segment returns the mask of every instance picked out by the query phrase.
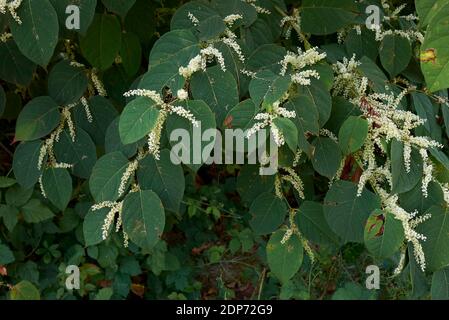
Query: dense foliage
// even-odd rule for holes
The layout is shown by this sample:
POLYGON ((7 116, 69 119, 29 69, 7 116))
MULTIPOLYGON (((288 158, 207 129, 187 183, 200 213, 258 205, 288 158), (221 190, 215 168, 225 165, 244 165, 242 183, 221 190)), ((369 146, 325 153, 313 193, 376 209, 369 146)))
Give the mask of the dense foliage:
MULTIPOLYGON (((449 0, 400 1, 390 0, 195 0, 0 0, 0 297, 4 299, 234 299, 449 299, 449 160, 448 156, 449 108, 447 89, 449 85, 449 0), (274 150, 269 148, 255 164, 236 163, 222 145, 226 129, 243 129, 246 141, 268 128, 279 166, 274 174, 261 174, 274 150), (380 267, 380 290, 367 290, 365 283, 367 266, 380 267), (67 266, 80 267, 80 289, 66 289, 67 266), (192 141, 173 141, 171 135, 178 128, 192 134, 192 141), (79 8, 79 25, 71 29, 68 19, 76 19, 76 11, 65 10, 72 4, 79 8), (214 163, 196 149, 213 151, 214 163), (181 151, 177 159, 170 151, 181 151)), ((248 158, 252 146, 245 142, 234 155, 248 158)))

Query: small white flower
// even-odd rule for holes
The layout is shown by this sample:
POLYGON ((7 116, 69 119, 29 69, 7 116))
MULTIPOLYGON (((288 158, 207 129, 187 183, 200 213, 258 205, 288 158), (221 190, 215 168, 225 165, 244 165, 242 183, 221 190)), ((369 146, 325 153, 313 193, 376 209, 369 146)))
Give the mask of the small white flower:
POLYGON ((188 99, 189 97, 189 95, 187 91, 183 89, 179 89, 177 92, 177 96, 180 101, 183 101, 188 99))

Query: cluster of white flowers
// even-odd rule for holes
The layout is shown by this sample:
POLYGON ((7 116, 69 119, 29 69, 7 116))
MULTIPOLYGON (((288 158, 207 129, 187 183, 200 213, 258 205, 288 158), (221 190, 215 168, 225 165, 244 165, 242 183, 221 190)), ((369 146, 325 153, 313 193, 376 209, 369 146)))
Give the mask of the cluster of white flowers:
POLYGON ((10 39, 12 38, 12 34, 8 32, 7 32, 0 34, 0 42, 5 43, 10 39))
POLYGON ((242 50, 240 46, 236 41, 237 37, 228 27, 225 31, 224 35, 220 40, 234 51, 241 62, 244 62, 245 60, 242 50))
POLYGON ((8 11, 16 22, 19 24, 23 24, 20 18, 17 13, 17 11, 20 6, 22 2, 22 0, 13 0, 8 2, 8 0, 0 0, 0 13, 4 14, 8 11))
POLYGON ((280 63, 282 67, 280 74, 285 75, 288 69, 288 65, 292 65, 294 71, 298 71, 308 66, 311 66, 322 60, 326 58, 326 53, 319 53, 317 48, 310 48, 304 52, 298 47, 298 54, 288 51, 284 58, 280 63))
POLYGON ((425 241, 426 237, 422 234, 418 233, 415 229, 417 225, 425 221, 430 218, 429 214, 424 215, 416 218, 417 211, 409 213, 397 204, 398 200, 398 196, 388 194, 385 190, 378 186, 376 190, 380 197, 381 197, 382 203, 386 211, 392 213, 397 220, 401 221, 405 236, 406 240, 412 244, 415 258, 422 271, 425 271, 426 265, 425 257, 423 249, 420 241, 425 241))
POLYGON ((257 0, 242 0, 242 1, 247 3, 254 7, 257 13, 266 14, 271 14, 271 11, 258 5, 257 4, 257 0))
MULTIPOLYGON (((112 226, 113 226, 116 215, 118 215, 116 225, 116 232, 118 232, 122 225, 122 215, 123 201, 117 202, 106 201, 96 204, 94 204, 91 208, 92 211, 96 211, 100 210, 104 208, 108 208, 110 209, 104 221, 102 228, 102 239, 105 240, 107 239, 112 226)), ((126 232, 122 231, 124 239, 124 246, 126 247, 128 246, 129 238, 126 232)))
POLYGON ((126 190, 126 187, 129 180, 135 173, 138 168, 139 162, 138 158, 129 163, 121 179, 118 191, 118 195, 119 197, 123 196, 126 190))
MULTIPOLYGON (((138 96, 150 98, 152 100, 153 100, 160 109, 159 114, 154 127, 148 136, 148 143, 149 153, 153 155, 157 159, 159 159, 160 153, 160 141, 163 127, 167 118, 169 114, 175 114, 186 119, 191 122, 193 126, 198 127, 199 125, 199 121, 197 121, 194 115, 188 110, 181 106, 174 106, 169 103, 165 103, 160 94, 153 90, 141 89, 135 89, 124 93, 124 97, 138 96)), ((183 89, 177 91, 178 97, 181 96, 187 99, 189 94, 183 89)))
POLYGON ((239 14, 232 14, 227 16, 223 19, 223 20, 225 24, 226 24, 230 27, 232 27, 236 20, 243 19, 243 16, 239 14))
POLYGON ((201 70, 204 71, 206 70, 207 62, 211 61, 214 58, 216 58, 223 72, 225 72, 226 68, 224 60, 222 53, 211 44, 207 47, 201 50, 199 54, 190 60, 186 67, 181 66, 179 69, 179 74, 185 78, 185 79, 189 79, 194 73, 201 70))
POLYGON ((304 185, 302 180, 292 167, 287 167, 283 168, 287 173, 287 174, 282 176, 282 180, 289 182, 298 193, 298 194, 301 199, 305 199, 304 190, 304 185))
POLYGON ((246 134, 247 138, 249 138, 260 130, 266 127, 270 126, 270 130, 273 136, 274 141, 278 147, 284 145, 285 140, 283 135, 274 123, 274 119, 279 117, 290 118, 295 118, 296 115, 295 111, 290 111, 283 107, 281 107, 279 102, 273 104, 272 112, 265 112, 259 113, 253 118, 258 121, 248 130, 246 134))
POLYGON ((282 28, 286 27, 284 33, 284 37, 288 40, 291 36, 292 29, 295 28, 295 29, 298 34, 299 41, 302 43, 303 39, 300 34, 301 32, 301 19, 298 8, 294 8, 293 12, 291 16, 285 16, 281 19, 280 23, 280 27, 282 28))
POLYGON ((85 96, 81 97, 80 101, 84 109, 86 116, 87 119, 89 123, 91 123, 93 122, 93 118, 92 114, 90 110, 90 107, 86 98, 84 97, 85 96))
POLYGON ((190 12, 188 12, 188 17, 194 26, 198 26, 199 24, 199 20, 190 12))
POLYGON ((184 89, 179 89, 177 92, 177 96, 180 101, 188 100, 189 96, 188 92, 184 89))
POLYGON ((98 95, 103 96, 107 96, 107 93, 102 82, 101 81, 98 77, 97 71, 96 68, 93 68, 90 73, 90 77, 94 87, 98 94, 98 95))
POLYGON ((356 58, 355 53, 350 60, 344 57, 342 62, 338 61, 333 65, 333 68, 335 75, 333 87, 333 92, 334 96, 340 95, 347 99, 351 99, 355 97, 359 97, 366 90, 368 83, 364 83, 367 79, 363 77, 358 70, 358 68, 361 64, 356 58), (358 91, 363 90, 363 92, 358 91))
POLYGON ((298 227, 295 222, 295 217, 297 213, 297 210, 293 209, 292 208, 289 212, 289 226, 286 231, 282 239, 281 240, 281 244, 284 245, 287 243, 293 234, 296 234, 300 240, 304 249, 309 257, 313 264, 315 260, 315 256, 313 251, 308 241, 303 237, 298 228, 298 227))

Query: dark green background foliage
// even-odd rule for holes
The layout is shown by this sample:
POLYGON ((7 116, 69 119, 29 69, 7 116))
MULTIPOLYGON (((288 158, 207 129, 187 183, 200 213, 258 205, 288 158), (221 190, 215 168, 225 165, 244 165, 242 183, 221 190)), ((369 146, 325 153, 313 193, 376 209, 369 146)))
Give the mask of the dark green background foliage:
MULTIPOLYGON (((423 245, 427 263, 426 273, 418 268, 410 246, 401 275, 390 277, 406 247, 402 224, 382 208, 379 196, 369 185, 356 197, 360 170, 353 157, 367 139, 368 122, 349 100, 331 95, 333 80, 332 63, 355 54, 362 63, 360 70, 376 90, 383 93, 386 84, 400 93, 397 75, 418 87, 419 91, 407 96, 403 106, 428 121, 414 131, 416 135, 428 136, 444 145, 444 149, 431 151, 439 182, 449 183, 447 148, 449 129, 449 106, 430 99, 431 92, 446 97, 449 84, 449 50, 447 45, 449 1, 418 0, 409 2, 405 14, 419 13, 419 30, 427 32, 422 46, 398 36, 388 36, 376 43, 373 32, 364 28, 366 6, 380 1, 327 0, 258 0, 254 2, 272 13, 258 13, 254 7, 241 0, 184 1, 175 0, 24 0, 18 12, 23 24, 16 23, 9 14, 0 14, 0 32, 11 32, 13 37, 0 45, 0 299, 372 299, 449 298, 449 239, 448 208, 440 185, 431 181, 426 199, 421 192, 422 160, 413 151, 411 173, 405 172, 402 157, 403 144, 394 140, 388 148, 392 160, 393 188, 404 210, 433 214, 418 230, 429 237, 423 245), (299 88, 286 104, 298 117, 276 121, 287 141, 280 151, 280 163, 291 163, 297 146, 303 151, 297 170, 304 183, 304 201, 290 185, 283 185, 284 198, 275 197, 275 176, 259 176, 259 165, 175 165, 170 161, 168 133, 172 128, 191 126, 177 118, 168 118, 162 140, 160 160, 148 155, 140 161, 134 177, 141 189, 123 196, 117 191, 123 174, 144 143, 160 112, 148 98, 127 99, 122 95, 132 87, 174 93, 187 85, 177 70, 195 56, 206 41, 219 37, 226 29, 222 19, 231 13, 244 16, 232 26, 246 58, 244 64, 225 44, 215 44, 224 56, 227 72, 210 62, 206 71, 194 74, 187 87, 192 100, 183 103, 202 122, 203 128, 252 127, 255 113, 279 100, 290 87, 290 80, 280 75, 280 62, 288 51, 311 44, 328 54, 316 67, 321 79, 313 79, 311 86, 299 88), (60 123, 62 107, 77 104, 70 111, 76 134, 74 140, 67 125, 53 145, 56 162, 74 164, 73 168, 38 167, 40 148, 60 123), (129 248, 124 246, 122 234, 111 231, 105 241, 102 237, 102 226, 109 209, 91 210, 93 203, 123 200, 123 229, 129 236, 129 248), (279 21, 300 9, 302 43, 295 32, 287 40, 279 21), (381 268, 381 290, 365 290, 365 267, 374 263, 381 268), (70 4, 81 5, 81 30, 65 29, 65 7, 70 4), (80 266, 81 288, 74 291, 65 289, 66 266, 80 266), (93 67, 108 93, 105 97, 96 94, 90 75, 93 67), (291 222, 299 228, 301 238, 295 233, 284 244, 282 239, 291 222), (86 96, 93 117, 89 123, 79 99, 86 96), (345 158, 346 163, 339 181, 329 184, 345 158), (339 141, 319 135, 322 128, 332 131, 339 141), (257 73, 257 80, 240 73, 241 68, 257 73), (189 11, 200 20, 196 28, 188 18, 189 11), (340 44, 335 32, 348 28, 340 44), (307 253, 307 242, 314 253, 314 262, 307 253), (354 24, 363 27, 360 35, 351 28, 354 24), (71 66, 70 61, 82 63, 85 67, 71 66), (38 182, 40 178, 46 197, 42 195, 38 182)), ((414 22, 391 22, 391 28, 408 30, 414 22)), ((387 1, 397 7, 406 1, 387 1)))

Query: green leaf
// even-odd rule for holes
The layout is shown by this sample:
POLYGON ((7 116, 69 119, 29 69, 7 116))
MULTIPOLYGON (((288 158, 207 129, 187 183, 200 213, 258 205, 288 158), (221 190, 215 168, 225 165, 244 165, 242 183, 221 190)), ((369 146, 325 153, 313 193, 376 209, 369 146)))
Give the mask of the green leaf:
POLYGON ((35 98, 28 103, 23 109, 19 115, 16 126, 16 140, 21 141, 29 141, 38 139, 47 135, 55 129, 59 123, 60 119, 60 114, 58 110, 58 105, 49 97, 44 96, 35 98))
POLYGON ((416 10, 419 16, 420 25, 425 26, 433 19, 440 10, 446 6, 449 2, 448 0, 432 1, 434 0, 417 0, 419 1, 415 1, 416 10))
POLYGON ((361 196, 357 196, 357 184, 341 180, 334 183, 326 195, 324 202, 324 215, 330 227, 345 243, 350 242, 357 242, 362 243, 364 238, 364 229, 367 220, 371 213, 376 209, 380 209, 381 206, 379 197, 365 188, 362 192, 361 196))
POLYGON ((22 280, 11 288, 10 295, 10 299, 13 300, 40 300, 40 293, 38 289, 30 282, 26 280, 22 280))
POLYGON ((135 4, 136 0, 102 0, 102 2, 106 8, 110 11, 119 15, 124 18, 128 12, 133 6, 135 4))
POLYGON ((433 206, 426 213, 430 213, 431 217, 417 227, 417 232, 418 232, 426 236, 427 240, 421 242, 423 249, 426 262, 426 271, 434 272, 449 265, 449 207, 433 206))
POLYGON ((177 213, 179 210, 184 193, 185 185, 185 180, 183 171, 181 166, 173 164, 170 158, 170 151, 166 149, 161 151, 160 156, 160 160, 155 160, 154 157, 150 156, 145 157, 140 163, 137 175, 140 187, 145 190, 151 190, 157 194, 163 203, 165 209, 177 213))
POLYGON ((77 128, 80 127, 88 133, 96 145, 104 145, 105 140, 105 134, 107 129, 112 121, 118 116, 118 112, 108 99, 101 96, 93 96, 88 102, 93 119, 92 122, 88 122, 84 108, 79 106, 76 107, 74 113, 75 123, 77 128))
POLYGON ((72 174, 78 177, 86 179, 89 177, 97 159, 96 147, 89 135, 81 128, 77 128, 76 131, 75 141, 72 141, 71 137, 67 129, 62 132, 60 138, 59 142, 56 142, 54 148, 55 154, 58 161, 65 163, 72 164, 73 166, 71 170, 72 174))
POLYGON ((178 72, 179 66, 187 66, 190 60, 200 52, 198 41, 191 31, 187 30, 174 30, 163 35, 154 45, 151 51, 149 59, 149 64, 150 70, 157 65, 165 62, 172 61, 176 63, 178 67, 175 71, 178 72))
POLYGON ((312 79, 310 86, 299 86, 297 96, 300 97, 304 96, 309 97, 312 103, 308 102, 309 106, 314 109, 310 112, 315 112, 317 109, 319 116, 319 125, 322 127, 328 121, 331 114, 332 106, 332 101, 331 96, 328 90, 325 85, 322 81, 316 79, 312 79))
POLYGON ((116 201, 119 197, 119 188, 122 177, 129 163, 127 158, 120 152, 114 152, 105 155, 96 162, 89 180, 89 187, 92 195, 96 203, 99 203, 103 201, 116 201))
POLYGON ((298 212, 295 217, 296 222, 298 227, 300 231, 308 240, 320 245, 331 244, 339 244, 339 240, 335 233, 331 230, 324 216, 323 206, 321 203, 309 201, 305 201, 300 205, 298 212))
POLYGON ((425 212, 434 205, 445 205, 444 197, 444 193, 441 187, 437 182, 431 181, 429 184, 427 189, 428 193, 427 198, 423 195, 421 183, 416 184, 416 186, 411 190, 405 193, 401 193, 399 196, 400 203, 402 208, 409 212, 413 212, 416 210, 419 212, 425 212))
POLYGON ((134 76, 139 70, 141 63, 141 59, 142 51, 139 39, 135 34, 128 32, 122 35, 122 40, 120 52, 120 56, 122 60, 122 65, 128 76, 134 76))
POLYGON ((205 19, 199 22, 197 29, 199 33, 199 39, 202 41, 206 41, 212 39, 213 39, 221 35, 225 31, 227 27, 223 21, 223 19, 220 15, 216 14, 208 17, 205 19))
POLYGON ((14 41, 10 40, 11 41, 1 42, 0 45, 0 78, 8 82, 25 86, 29 85, 32 79, 33 74, 36 68, 36 65, 22 54, 14 41))
POLYGON ((259 195, 265 192, 270 192, 274 190, 275 175, 260 175, 259 166, 253 165, 245 165, 240 171, 237 180, 237 190, 242 199, 243 202, 249 206, 259 195))
POLYGON ((23 216, 26 222, 31 223, 37 223, 53 218, 54 215, 52 211, 41 202, 40 200, 36 199, 31 199, 30 201, 21 208, 23 213, 23 216))
POLYGON ((54 100, 56 102, 61 105, 68 105, 77 102, 87 89, 87 78, 83 69, 71 66, 67 61, 63 60, 54 66, 49 74, 48 87, 49 94, 54 100))
POLYGON ((286 76, 282 76, 275 74, 269 70, 265 70, 257 73, 255 78, 250 81, 249 90, 251 97, 256 105, 259 105, 263 102, 270 105, 279 100, 286 93, 289 88, 291 82, 290 77, 286 76))
POLYGON ((246 99, 238 104, 230 110, 224 121, 224 127, 229 128, 238 128, 244 131, 250 128, 254 125, 256 121, 254 119, 259 111, 257 107, 251 99, 246 99))
POLYGON ((298 271, 303 261, 303 248, 300 239, 295 233, 284 243, 281 242, 285 234, 286 230, 281 229, 272 234, 266 248, 268 264, 272 272, 283 284, 290 280, 298 271))
POLYGON ((402 72, 408 65, 412 55, 412 52, 409 40, 401 36, 397 35, 386 35, 382 41, 379 49, 380 59, 384 68, 385 68, 392 78, 402 72))
POLYGON ((239 95, 236 81, 230 71, 223 72, 219 66, 215 66, 206 69, 206 72, 199 72, 193 75, 189 85, 194 99, 199 100, 203 100, 211 109, 216 115, 216 120, 217 124, 222 124, 226 115, 232 107, 239 103, 239 95))
POLYGON ((165 215, 164 208, 161 201, 153 191, 147 190, 141 190, 129 194, 125 197, 122 214, 123 216, 123 226, 124 230, 128 235, 130 240, 145 250, 149 250, 153 248, 155 244, 159 241, 165 226, 165 215))
POLYGON ((108 287, 100 289, 93 300, 110 300, 113 294, 114 293, 112 288, 108 287))
POLYGON ((204 3, 199 1, 189 1, 177 9, 173 16, 171 20, 170 27, 171 30, 182 29, 190 29, 194 27, 191 20, 189 19, 188 14, 190 13, 197 18, 200 23, 210 17, 218 14, 208 3, 204 3))
POLYGON ((137 143, 130 144, 128 145, 124 145, 121 140, 119 132, 119 123, 120 117, 118 117, 110 124, 106 132, 105 139, 105 150, 107 154, 112 152, 119 151, 129 158, 136 154, 137 150, 137 143))
POLYGON ((238 21, 237 20, 236 25, 240 25, 241 22, 245 27, 249 26, 255 22, 257 18, 257 13, 254 7, 245 2, 238 0, 226 0, 228 1, 212 0, 212 4, 217 11, 219 11, 222 16, 225 17, 232 14, 240 14, 243 18, 242 22, 238 21))
POLYGON ((368 133, 368 120, 358 117, 350 116, 343 124, 340 129, 338 139, 339 137, 339 144, 342 151, 346 155, 353 153, 360 149, 363 145, 367 137, 368 133))
POLYGON ((13 187, 9 188, 6 192, 5 196, 6 204, 11 206, 20 207, 27 203, 28 201, 31 197, 33 193, 33 188, 26 189, 22 187, 19 185, 14 185, 13 187))
POLYGON ((338 170, 340 166, 342 159, 342 155, 339 146, 336 142, 329 138, 325 137, 319 137, 314 140, 312 144, 315 148, 314 157, 313 155, 312 162, 313 168, 320 174, 330 179, 334 177, 338 170))
POLYGON ((119 122, 119 132, 123 144, 130 144, 138 141, 150 133, 156 124, 159 115, 159 111, 156 107, 156 103, 152 100, 146 97, 138 97, 130 102, 124 109, 119 122))
POLYGON ((304 32, 319 35, 331 34, 343 28, 347 25, 355 22, 357 12, 355 4, 352 0, 304 0, 301 7, 302 11, 302 27, 304 32))
POLYGON ((160 93, 167 87, 173 91, 171 92, 176 92, 184 87, 185 83, 185 79, 179 74, 179 65, 174 61, 168 61, 163 63, 153 66, 151 68, 148 72, 143 75, 138 87, 143 89, 154 90, 160 93))
POLYGON ((362 33, 360 34, 354 29, 351 30, 346 38, 345 42, 345 46, 348 56, 356 55, 356 57, 361 57, 366 56, 372 60, 376 60, 379 51, 378 48, 378 43, 375 39, 375 34, 373 31, 363 28, 361 30, 362 33))
POLYGON ((65 210, 71 198, 72 194, 72 180, 70 175, 66 169, 56 168, 49 168, 44 171, 42 179, 42 187, 46 195, 52 204, 62 211, 65 210))
POLYGON ((448 21, 449 23, 449 3, 447 3, 443 6, 442 6, 432 19, 426 31, 424 42, 420 48, 421 58, 421 68, 425 78, 428 89, 432 92, 448 88, 449 86, 449 48, 444 44, 446 43, 449 30, 448 21))
POLYGON ((0 188, 7 188, 12 186, 17 183, 15 179, 4 176, 0 176, 0 188))
POLYGON ((287 118, 274 118, 273 122, 283 135, 287 144, 291 151, 295 153, 297 151, 298 141, 298 131, 296 126, 294 122, 291 120, 287 118))
MULTIPOLYGON (((28 189, 34 186, 38 180, 42 172, 42 168, 40 171, 38 168, 38 162, 39 158, 40 150, 42 146, 42 141, 33 141, 31 142, 25 142, 20 144, 16 149, 13 159, 13 167, 14 175, 20 185, 26 189, 28 189)), ((46 158, 45 156, 44 163, 45 163, 46 158)))
POLYGON ((1 244, 0 245, 0 265, 6 265, 11 263, 15 261, 15 258, 12 251, 10 250, 8 246, 1 244))
POLYGON ((152 1, 141 0, 137 0, 135 5, 130 9, 125 19, 125 28, 127 32, 132 32, 138 36, 142 44, 149 45, 152 38, 154 34, 157 20, 156 16, 157 8, 157 4, 152 1))
POLYGON ((449 267, 446 267, 446 268, 439 270, 434 273, 432 277, 431 294, 432 300, 449 300, 449 267))
POLYGON ((12 22, 10 25, 14 39, 22 53, 32 61, 44 67, 48 64, 52 56, 58 41, 59 26, 56 11, 48 0, 24 0, 20 6, 17 13, 23 23, 12 22))
POLYGON ((423 171, 422 166, 422 160, 417 150, 413 149, 412 150, 410 162, 410 172, 407 172, 405 167, 404 160, 404 148, 403 143, 398 141, 394 139, 391 144, 392 182, 393 183, 392 192, 398 194, 410 191, 416 186, 421 179, 423 171))
POLYGON ((282 199, 277 198, 274 194, 266 192, 261 194, 255 199, 251 205, 249 212, 251 213, 252 217, 250 221, 250 225, 254 232, 258 235, 263 235, 271 233, 278 229, 283 222, 287 213, 287 207, 285 203, 282 199))
POLYGON ((103 235, 103 229, 104 222, 110 210, 109 208, 103 208, 98 210, 94 211, 93 212, 91 208, 86 215, 83 222, 83 233, 86 246, 93 246, 98 244, 103 241, 102 233, 103 235))
POLYGON ((375 210, 369 217, 365 226, 364 241, 367 248, 376 258, 389 258, 399 250, 405 239, 403 226, 401 221, 396 219, 391 213, 379 210, 375 210))
POLYGON ((121 43, 121 29, 120 24, 116 16, 105 14, 96 14, 92 23, 86 33, 86 35, 80 38, 80 45, 82 54, 89 62, 93 66, 101 70, 106 70, 112 65, 120 49, 121 43))
POLYGON ((19 211, 16 207, 7 205, 0 205, 0 217, 4 218, 3 219, 3 222, 6 227, 11 233, 15 227, 16 226, 18 221, 19 211))

